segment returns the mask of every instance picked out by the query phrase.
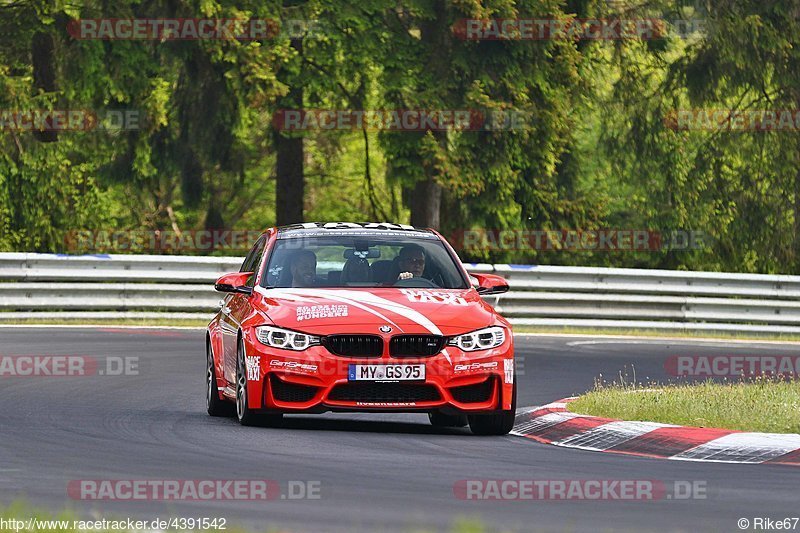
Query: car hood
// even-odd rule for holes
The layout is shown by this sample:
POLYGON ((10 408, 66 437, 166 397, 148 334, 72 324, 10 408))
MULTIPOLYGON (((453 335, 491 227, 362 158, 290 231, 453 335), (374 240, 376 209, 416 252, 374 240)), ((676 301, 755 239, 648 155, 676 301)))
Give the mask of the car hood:
POLYGON ((391 333, 456 335, 489 326, 495 323, 497 316, 491 306, 484 302, 474 289, 456 290, 415 289, 399 288, 341 289, 306 288, 266 289, 258 287, 256 293, 260 299, 258 307, 278 326, 314 334, 323 335, 338 333, 381 333, 380 327, 392 327, 391 333))

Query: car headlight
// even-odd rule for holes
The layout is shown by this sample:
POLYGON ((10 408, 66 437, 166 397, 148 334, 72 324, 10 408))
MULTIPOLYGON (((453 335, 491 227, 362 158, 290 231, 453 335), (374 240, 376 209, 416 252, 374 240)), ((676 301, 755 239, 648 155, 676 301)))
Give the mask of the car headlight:
POLYGON ((313 345, 320 345, 320 337, 275 327, 269 326, 260 326, 255 328, 258 340, 264 345, 276 348, 298 351, 302 351, 313 345))
POLYGON ((473 351, 484 350, 494 348, 503 344, 505 340, 505 331, 503 328, 494 326, 450 338, 448 342, 448 345, 457 347, 464 351, 473 351))

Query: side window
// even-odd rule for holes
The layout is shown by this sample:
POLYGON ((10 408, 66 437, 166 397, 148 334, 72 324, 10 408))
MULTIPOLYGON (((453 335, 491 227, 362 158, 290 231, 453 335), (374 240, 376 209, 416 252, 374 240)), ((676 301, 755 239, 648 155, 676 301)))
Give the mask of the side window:
MULTIPOLYGON (((260 260, 264 251, 266 243, 266 236, 262 236, 255 244, 245 259, 239 272, 255 272, 259 265, 260 260)), ((248 279, 247 286, 253 286, 255 281, 255 274, 248 279)))

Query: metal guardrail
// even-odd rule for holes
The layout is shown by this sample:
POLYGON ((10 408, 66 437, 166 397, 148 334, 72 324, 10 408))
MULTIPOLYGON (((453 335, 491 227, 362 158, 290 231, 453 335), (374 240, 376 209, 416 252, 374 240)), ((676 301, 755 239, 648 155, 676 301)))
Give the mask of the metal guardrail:
MULTIPOLYGON (((516 325, 639 329, 737 331, 783 333, 800 333, 800 276, 574 267, 468 264, 469 271, 498 274, 508 279, 511 289, 508 293, 486 299, 516 325)), ((227 257, 148 256, 138 255, 76 256, 16 253, 1 253, 0 258, 0 321, 64 318, 170 318, 207 319, 217 309, 220 296, 211 285, 221 274, 238 270, 242 259, 227 257)))
POLYGON ((52 281, 74 282, 78 281, 101 282, 141 282, 203 284, 215 281, 221 274, 239 270, 244 258, 226 257, 209 257, 145 255, 99 255, 77 256, 26 253, 0 253, 0 281, 29 281, 33 282, 52 281))

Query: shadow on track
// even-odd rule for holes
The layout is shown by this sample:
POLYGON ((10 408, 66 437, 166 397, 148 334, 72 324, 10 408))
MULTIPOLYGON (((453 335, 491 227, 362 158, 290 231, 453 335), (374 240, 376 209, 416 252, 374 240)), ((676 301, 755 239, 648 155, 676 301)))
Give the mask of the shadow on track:
MULTIPOLYGON (((316 431, 332 431, 398 434, 435 435, 471 435, 469 428, 440 428, 424 423, 400 422, 373 420, 330 418, 309 415, 305 416, 298 416, 284 417, 281 421, 267 427, 255 427, 256 430, 261 429, 265 430, 274 429, 316 431)), ((216 421, 238 425, 234 419, 216 419, 216 421)), ((203 422, 208 422, 210 417, 202 417, 203 422)))

